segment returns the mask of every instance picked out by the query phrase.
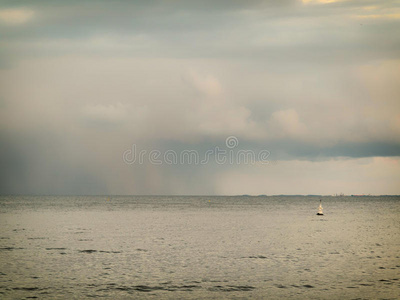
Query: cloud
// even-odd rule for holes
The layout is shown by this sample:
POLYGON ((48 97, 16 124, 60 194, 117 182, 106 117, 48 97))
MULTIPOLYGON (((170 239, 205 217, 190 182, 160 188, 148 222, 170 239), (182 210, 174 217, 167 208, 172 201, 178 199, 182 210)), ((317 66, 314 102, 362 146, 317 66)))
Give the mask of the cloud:
POLYGON ((264 136, 263 131, 251 118, 251 111, 244 106, 231 100, 230 92, 226 90, 216 76, 210 75, 202 75, 192 70, 187 75, 183 76, 183 82, 194 91, 193 97, 191 101, 192 105, 192 110, 189 114, 189 127, 195 128, 194 133, 203 137, 213 136, 223 138, 233 133, 244 136, 251 139, 264 136))
POLYGON ((308 4, 327 4, 340 2, 347 1, 351 1, 349 0, 300 0, 303 2, 301 3, 308 4))
POLYGON ((117 123, 124 122, 127 116, 126 112, 126 108, 120 103, 115 103, 117 104, 105 105, 100 104, 94 105, 87 105, 83 107, 82 111, 83 117, 90 121, 94 122, 98 122, 117 123))
POLYGON ((270 122, 270 129, 272 137, 283 138, 287 137, 297 139, 305 137, 307 133, 307 129, 305 124, 300 121, 298 114, 294 109, 284 110, 278 111, 273 113, 270 122))
POLYGON ((26 8, 21 8, 17 9, 0 9, 0 22, 1 22, 7 25, 19 25, 24 24, 30 21, 35 16, 35 12, 33 10, 26 8))
POLYGON ((218 79, 211 75, 203 76, 201 76, 195 72, 191 71, 188 75, 188 76, 183 77, 184 81, 190 85, 198 92, 208 97, 215 97, 222 96, 223 92, 222 87, 218 79))
POLYGON ((358 15, 354 16, 357 18, 364 19, 400 19, 400 13, 396 13, 398 14, 374 14, 362 15, 358 15))
POLYGON ((251 190, 253 195, 262 194, 272 195, 287 194, 290 189, 290 194, 311 194, 332 195, 337 193, 354 194, 381 194, 382 192, 390 194, 398 194, 398 179, 400 176, 400 157, 389 158, 381 157, 374 157, 372 158, 348 159, 334 159, 323 161, 316 161, 312 162, 304 160, 272 161, 269 165, 247 166, 242 166, 236 170, 232 170, 221 172, 217 177, 217 193, 224 195, 236 195, 247 194, 251 190))
MULTIPOLYGON (((223 146, 228 136, 237 136, 241 150, 270 150, 272 159, 279 160, 282 169, 274 169, 277 173, 290 176, 288 161, 309 175, 308 179, 328 188, 331 182, 324 170, 338 166, 336 187, 347 186, 347 164, 359 170, 364 163, 385 170, 384 161, 371 162, 370 157, 396 157, 400 155, 400 70, 400 31, 397 18, 388 16, 398 13, 395 1, 338 1, 326 3, 310 0, 306 6, 297 0, 277 1, 139 1, 95 2, 67 1, 56 3, 48 0, 18 1, 4 0, 0 6, 3 18, 0 25, 0 142, 5 145, 1 161, 0 176, 5 179, 0 191, 23 192, 80 193, 192 193, 225 193, 229 191, 229 179, 238 183, 238 191, 245 193, 239 177, 230 177, 237 169, 233 166, 208 165, 203 167, 184 166, 124 165, 121 154, 134 143, 143 149, 192 149, 204 152, 217 146, 223 146), (358 16, 384 16, 359 19, 358 16)), ((249 190, 260 191, 265 174, 254 169, 244 169, 243 182, 248 182, 249 190)), ((305 191, 292 178, 287 191, 305 191)), ((380 190, 393 189, 379 179, 380 190)), ((371 183, 366 176, 361 181, 371 183)))
POLYGON ((399 57, 398 51, 393 50, 398 46, 398 26, 388 23, 387 19, 374 20, 373 27, 360 27, 360 20, 352 16, 365 14, 364 7, 378 7, 373 14, 386 16, 396 6, 390 1, 384 5, 369 1, 367 6, 358 1, 349 1, 339 2, 334 5, 311 5, 299 6, 297 0, 284 1, 224 1, 220 3, 206 2, 199 4, 195 1, 153 2, 131 2, 119 1, 117 5, 112 5, 105 1, 95 1, 96 5, 82 5, 75 1, 55 5, 50 1, 36 1, 31 5, 34 10, 40 12, 30 26, 18 29, 0 28, 3 41, 0 46, 6 54, 16 59, 41 55, 56 56, 69 54, 84 55, 101 55, 111 57, 146 57, 240 59, 262 59, 271 63, 281 63, 302 61, 323 64, 335 62, 353 62, 363 60, 387 58, 399 57))

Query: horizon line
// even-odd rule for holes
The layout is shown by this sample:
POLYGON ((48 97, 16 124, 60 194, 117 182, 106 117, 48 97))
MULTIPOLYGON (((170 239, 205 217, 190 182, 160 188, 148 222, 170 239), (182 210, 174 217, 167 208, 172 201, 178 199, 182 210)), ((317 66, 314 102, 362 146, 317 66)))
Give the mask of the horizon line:
POLYGON ((95 197, 145 197, 143 196, 152 197, 160 197, 164 196, 177 197, 275 197, 279 196, 294 197, 298 196, 299 197, 378 197, 387 196, 385 197, 394 196, 392 197, 400 196, 400 194, 338 194, 334 195, 330 194, 274 194, 269 195, 267 194, 241 194, 227 195, 207 194, 201 195, 203 194, 0 194, 0 197, 15 196, 22 196, 51 197, 57 197, 55 196, 64 197, 90 196, 95 197))

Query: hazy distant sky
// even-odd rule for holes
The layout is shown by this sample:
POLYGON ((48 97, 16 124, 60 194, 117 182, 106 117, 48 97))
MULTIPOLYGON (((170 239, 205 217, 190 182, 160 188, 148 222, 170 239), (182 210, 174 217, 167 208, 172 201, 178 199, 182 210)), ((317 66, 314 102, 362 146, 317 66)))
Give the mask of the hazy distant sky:
POLYGON ((68 1, 40 0, 30 1, 0 0, 0 194, 333 194, 400 194, 400 1, 358 0, 192 1, 185 0, 119 1, 68 1), (216 146, 226 150, 225 139, 234 135, 240 143, 234 150, 270 151, 269 164, 218 164, 213 161, 203 165, 179 164, 124 163, 121 155, 135 144, 137 149, 167 151, 195 150, 202 154, 216 146))

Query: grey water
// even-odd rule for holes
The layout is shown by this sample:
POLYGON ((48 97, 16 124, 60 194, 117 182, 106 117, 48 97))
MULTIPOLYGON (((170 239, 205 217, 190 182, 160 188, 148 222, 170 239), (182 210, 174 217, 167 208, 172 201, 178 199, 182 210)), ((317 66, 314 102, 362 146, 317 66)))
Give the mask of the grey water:
POLYGON ((303 299, 400 299, 400 197, 321 197, 291 196, 229 197, 185 196, 87 196, 75 197, 1 196, 0 201, 0 299, 79 299, 98 298, 121 299, 274 299, 282 298, 303 299), (320 197, 324 208, 324 216, 316 216, 320 197))

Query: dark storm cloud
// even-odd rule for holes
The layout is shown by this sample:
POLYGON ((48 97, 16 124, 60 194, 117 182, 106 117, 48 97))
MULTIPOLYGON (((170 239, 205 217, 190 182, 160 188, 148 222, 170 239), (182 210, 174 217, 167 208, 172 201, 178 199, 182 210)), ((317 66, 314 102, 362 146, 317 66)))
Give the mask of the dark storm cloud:
MULTIPOLYGON (((399 19, 381 19, 371 22, 351 18, 343 22, 335 22, 335 19, 358 14, 362 8, 374 2, 356 1, 349 1, 334 3, 327 5, 304 5, 299 1, 177 1, 149 1, 129 2, 123 1, 111 2, 105 1, 85 2, 21 1, 4 3, 12 7, 27 7, 35 11, 35 18, 26 26, 0 27, 0 32, 4 39, 3 46, 11 53, 16 51, 26 55, 35 55, 71 53, 94 53, 106 55, 145 55, 167 57, 211 57, 254 58, 275 60, 315 62, 330 62, 387 58, 398 58, 400 45, 398 37, 400 33, 399 19), (86 49, 79 44, 86 40, 101 35, 117 37, 113 49, 90 48, 86 49), (143 37, 154 43, 138 48, 135 42, 127 45, 123 38, 134 35, 143 37), (66 39, 71 41, 70 45, 63 45, 66 39), (49 39, 55 40, 48 46, 49 39)), ((394 5, 391 1, 380 6, 378 12, 394 5)))
MULTIPOLYGON (((299 158, 312 161, 315 160, 325 160, 331 157, 345 157, 356 158, 380 156, 400 156, 400 143, 394 143, 367 142, 363 143, 340 143, 330 147, 324 146, 312 145, 300 142, 290 142, 286 141, 279 142, 273 142, 265 143, 264 147, 270 151, 272 160, 281 160, 299 158)), ((261 149, 263 148, 259 146, 255 148, 261 149)))
POLYGON ((50 195, 60 194, 65 195, 73 194, 75 195, 98 194, 103 194, 107 193, 106 184, 100 176, 96 175, 96 171, 90 163, 90 158, 85 156, 84 152, 77 149, 72 153, 65 150, 65 143, 60 136, 48 136, 41 134, 37 135, 11 136, 0 133, 1 146, 0 149, 0 188, 1 194, 27 194, 50 195), (73 156, 79 153, 84 155, 73 156))

